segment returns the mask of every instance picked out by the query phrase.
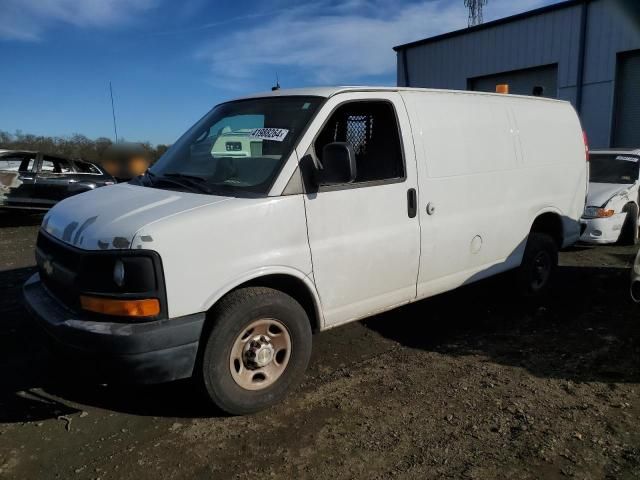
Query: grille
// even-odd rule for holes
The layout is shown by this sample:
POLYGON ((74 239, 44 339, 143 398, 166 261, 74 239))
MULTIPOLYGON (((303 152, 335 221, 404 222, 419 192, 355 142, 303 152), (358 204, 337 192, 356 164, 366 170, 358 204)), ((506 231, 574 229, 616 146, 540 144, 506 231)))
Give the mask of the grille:
POLYGON ((80 268, 81 256, 70 248, 59 242, 51 238, 44 233, 40 231, 36 245, 36 257, 41 280, 50 293, 67 306, 75 309, 79 306, 76 279, 80 268))
POLYGON ((36 246, 46 254, 54 257, 56 262, 69 269, 78 270, 80 262, 80 256, 70 248, 58 241, 53 239, 41 231, 38 236, 36 246))

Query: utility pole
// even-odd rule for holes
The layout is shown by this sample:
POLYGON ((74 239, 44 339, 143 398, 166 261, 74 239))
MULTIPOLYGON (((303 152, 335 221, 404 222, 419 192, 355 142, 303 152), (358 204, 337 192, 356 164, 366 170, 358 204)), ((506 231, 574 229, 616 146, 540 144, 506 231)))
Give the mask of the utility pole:
POLYGON ((483 7, 487 5, 488 0, 464 0, 465 7, 467 7, 469 11, 468 22, 469 27, 475 26, 483 23, 483 7))
POLYGON ((116 120, 114 104, 113 93, 111 81, 109 81, 109 86, 111 99, 112 113, 114 130, 115 138, 115 142, 117 145, 118 141, 118 138, 116 120))

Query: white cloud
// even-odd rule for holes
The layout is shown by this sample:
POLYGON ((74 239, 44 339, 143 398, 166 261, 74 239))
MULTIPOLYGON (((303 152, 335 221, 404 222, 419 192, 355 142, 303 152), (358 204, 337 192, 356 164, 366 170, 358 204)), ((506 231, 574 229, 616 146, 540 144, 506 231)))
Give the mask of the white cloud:
MULTIPOLYGON (((214 86, 235 90, 251 88, 257 77, 262 78, 266 75, 271 79, 276 71, 285 69, 292 70, 312 84, 354 83, 363 78, 388 77, 394 73, 396 67, 395 54, 391 48, 399 44, 466 27, 467 13, 462 0, 425 0, 404 4, 391 0, 347 0, 333 6, 328 0, 313 3, 286 10, 282 10, 255 26, 220 35, 197 54, 198 58, 203 59, 210 64, 214 86)), ((550 3, 550 0, 492 0, 485 11, 485 21, 510 15, 550 3)))
POLYGON ((0 39, 7 39, 32 41, 39 40, 46 29, 53 25, 61 23, 85 28, 92 27, 106 27, 115 26, 130 19, 135 14, 149 9, 155 5, 156 0, 1 0, 0 5, 0 39))

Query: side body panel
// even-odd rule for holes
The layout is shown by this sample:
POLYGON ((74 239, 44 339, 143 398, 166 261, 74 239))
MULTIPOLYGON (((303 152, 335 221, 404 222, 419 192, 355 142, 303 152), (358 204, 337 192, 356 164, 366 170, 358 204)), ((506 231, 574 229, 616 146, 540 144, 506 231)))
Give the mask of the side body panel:
MULTIPOLYGON (((562 215, 564 243, 562 247, 570 246, 578 240, 580 235, 580 227, 579 220, 584 211, 588 185, 588 167, 582 130, 578 116, 569 103, 511 99, 511 104, 518 141, 518 145, 521 150, 524 170, 520 191, 513 208, 524 213, 531 221, 543 211, 554 211, 562 215)), ((519 227, 526 225, 521 222, 519 227)))
POLYGON ((300 158, 309 150, 314 139, 333 110, 345 102, 379 100, 390 102, 394 107, 400 128, 405 164, 405 179, 351 185, 305 194, 305 201, 309 241, 312 256, 314 277, 324 313, 326 327, 331 327, 373 314, 415 300, 420 244, 419 218, 409 218, 407 204, 407 190, 417 188, 415 154, 406 111, 399 94, 392 92, 338 94, 329 99, 300 143, 297 153, 300 158))
POLYGON ((307 237, 303 197, 299 195, 253 199, 238 198, 182 212, 178 215, 162 218, 143 227, 135 234, 131 247, 153 249, 159 252, 162 258, 170 317, 178 317, 208 310, 219 298, 238 285, 251 279, 270 274, 289 274, 312 286, 310 278, 312 267, 307 237))
POLYGON ((417 289, 418 298, 424 298, 492 275, 519 266, 530 229, 537 215, 548 211, 562 215, 567 243, 574 243, 579 231, 578 221, 583 208, 586 184, 586 165, 580 125, 574 111, 568 104, 508 97, 488 96, 449 92, 402 92, 410 117, 416 146, 420 184, 419 212, 422 228, 420 270, 417 289))

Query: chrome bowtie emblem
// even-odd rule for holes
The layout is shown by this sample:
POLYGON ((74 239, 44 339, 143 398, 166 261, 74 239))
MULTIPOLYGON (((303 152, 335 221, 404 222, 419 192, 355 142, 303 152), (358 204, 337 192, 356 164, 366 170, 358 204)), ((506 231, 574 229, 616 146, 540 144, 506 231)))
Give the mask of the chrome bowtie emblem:
POLYGON ((53 265, 51 261, 47 259, 48 260, 45 260, 43 264, 43 268, 45 272, 48 276, 51 276, 53 273, 54 269, 53 265))

